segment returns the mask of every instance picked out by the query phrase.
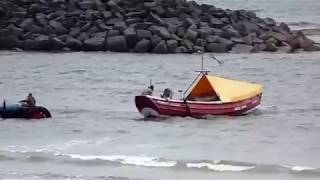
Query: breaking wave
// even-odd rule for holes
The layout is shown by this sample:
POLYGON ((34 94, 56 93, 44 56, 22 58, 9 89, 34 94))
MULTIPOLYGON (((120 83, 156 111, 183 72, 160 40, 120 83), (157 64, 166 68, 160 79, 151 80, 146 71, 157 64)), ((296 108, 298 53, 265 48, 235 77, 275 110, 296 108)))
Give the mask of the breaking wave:
POLYGON ((88 165, 104 166, 113 165, 123 165, 153 168, 166 168, 192 170, 202 170, 216 172, 244 172, 242 171, 258 173, 271 173, 269 172, 277 173, 281 172, 294 173, 303 173, 304 175, 307 173, 314 175, 320 176, 320 168, 301 166, 293 165, 295 166, 269 165, 243 162, 220 160, 202 160, 194 161, 174 160, 170 160, 158 157, 140 156, 116 155, 90 155, 70 154, 66 154, 54 152, 24 151, 4 150, 0 150, 0 161, 25 161, 34 163, 41 162, 49 162, 57 164, 88 165))

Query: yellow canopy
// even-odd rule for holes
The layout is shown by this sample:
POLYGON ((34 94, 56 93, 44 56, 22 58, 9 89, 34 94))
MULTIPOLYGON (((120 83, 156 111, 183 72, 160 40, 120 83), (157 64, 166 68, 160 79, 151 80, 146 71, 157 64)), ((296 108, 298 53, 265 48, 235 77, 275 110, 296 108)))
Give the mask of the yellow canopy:
POLYGON ((218 99, 223 102, 234 102, 243 100, 257 95, 262 93, 262 85, 254 83, 245 82, 243 81, 233 80, 211 75, 205 75, 203 74, 198 77, 193 84, 187 93, 187 100, 197 99, 216 100, 218 99))

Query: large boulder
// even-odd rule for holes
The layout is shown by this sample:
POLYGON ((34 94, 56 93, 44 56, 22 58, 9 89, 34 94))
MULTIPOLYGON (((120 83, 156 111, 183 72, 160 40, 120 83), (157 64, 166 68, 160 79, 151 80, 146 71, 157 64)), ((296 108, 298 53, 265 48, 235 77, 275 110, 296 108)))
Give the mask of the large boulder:
POLYGON ((143 53, 148 52, 151 46, 151 41, 147 39, 143 39, 139 41, 136 45, 134 49, 135 52, 143 53))
POLYGON ((152 52, 155 53, 168 53, 168 49, 165 41, 163 40, 161 41, 153 48, 152 52))
POLYGON ((37 33, 41 32, 42 29, 38 26, 37 26, 32 18, 28 18, 24 20, 20 23, 20 25, 19 26, 24 29, 24 30, 28 32, 37 33))
POLYGON ((78 35, 82 32, 81 31, 79 27, 73 27, 75 28, 71 28, 69 34, 70 35, 74 37, 80 36, 78 35))
POLYGON ((68 36, 66 40, 66 46, 73 50, 80 50, 82 46, 82 42, 77 39, 73 38, 75 37, 69 36, 68 36))
POLYGON ((155 36, 154 34, 151 38, 151 43, 152 47, 156 46, 162 39, 161 40, 161 36, 160 38, 159 36, 155 34, 155 36))
POLYGON ((178 45, 178 42, 175 40, 167 40, 166 44, 167 42, 167 48, 169 53, 175 53, 178 45))
POLYGON ((59 22, 54 20, 50 20, 52 21, 49 21, 49 25, 53 28, 56 34, 61 35, 59 34, 64 34, 68 33, 68 30, 59 22))
POLYGON ((15 36, 12 35, 8 36, 0 37, 0 49, 11 49, 16 47, 18 43, 18 39, 15 36))
POLYGON ((192 41, 195 41, 197 37, 198 33, 197 32, 192 30, 193 29, 188 29, 184 37, 186 39, 188 39, 192 41))
POLYGON ((150 20, 148 21, 155 23, 153 24, 162 25, 164 24, 164 22, 158 15, 151 12, 149 15, 148 19, 150 20))
POLYGON ((111 51, 120 52, 124 52, 128 50, 127 45, 126 39, 124 35, 123 37, 122 35, 120 36, 115 36, 109 37, 107 38, 106 49, 111 51))
POLYGON ((228 48, 226 44, 220 43, 209 43, 208 45, 207 43, 206 50, 210 52, 220 53, 224 53, 228 52, 228 48))
POLYGON ((300 30, 297 34, 297 38, 299 42, 301 48, 306 51, 320 51, 320 48, 317 46, 315 46, 314 42, 310 39, 305 36, 300 30))
POLYGON ((252 52, 254 48, 251 46, 243 44, 235 44, 237 45, 233 46, 232 50, 229 52, 234 53, 248 53, 252 52))
POLYGON ((136 43, 140 40, 139 39, 137 35, 136 30, 132 27, 127 28, 124 32, 124 35, 126 39, 127 47, 130 48, 134 48, 136 43))
POLYGON ((139 29, 135 32, 137 32, 137 35, 139 39, 147 39, 151 38, 152 34, 149 30, 143 30, 139 29))
POLYGON ((236 23, 234 27, 240 34, 240 35, 244 36, 248 35, 248 34, 253 32, 259 35, 260 35, 261 31, 261 30, 258 25, 252 22, 248 21, 241 21, 237 23, 236 23))
POLYGON ((101 33, 93 34, 91 38, 85 40, 83 46, 84 44, 84 50, 93 51, 99 51, 103 50, 103 49, 105 45, 105 41, 107 32, 103 32, 101 33))
POLYGON ((64 48, 66 44, 61 40, 57 37, 50 37, 50 43, 51 45, 50 49, 53 50, 63 50, 63 48, 64 48))
POLYGON ((154 25, 152 26, 148 29, 152 32, 154 32, 154 34, 157 34, 162 38, 166 40, 171 38, 171 34, 169 32, 166 28, 161 26, 156 26, 154 25))

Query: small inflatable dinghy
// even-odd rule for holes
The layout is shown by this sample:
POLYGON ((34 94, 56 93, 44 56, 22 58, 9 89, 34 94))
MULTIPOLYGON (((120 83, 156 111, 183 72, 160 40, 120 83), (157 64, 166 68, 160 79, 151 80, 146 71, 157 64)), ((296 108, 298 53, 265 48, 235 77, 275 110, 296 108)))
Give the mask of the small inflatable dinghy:
POLYGON ((34 119, 51 118, 51 114, 45 107, 39 106, 29 106, 22 104, 6 105, 4 101, 2 107, 0 107, 0 118, 6 119, 9 118, 19 118, 30 119, 34 119))

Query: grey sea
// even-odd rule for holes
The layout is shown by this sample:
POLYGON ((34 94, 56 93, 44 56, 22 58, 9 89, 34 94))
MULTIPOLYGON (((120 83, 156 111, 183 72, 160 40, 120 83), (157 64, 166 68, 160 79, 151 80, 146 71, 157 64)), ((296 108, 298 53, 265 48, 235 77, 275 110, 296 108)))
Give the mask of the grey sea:
MULTIPOLYGON (((264 88, 262 104, 249 115, 237 117, 209 117, 205 119, 182 118, 176 117, 147 121, 137 112, 134 102, 134 96, 141 93, 152 79, 156 94, 160 94, 164 88, 170 87, 175 91, 174 97, 180 98, 179 90, 185 90, 197 75, 194 71, 200 68, 201 56, 186 54, 163 55, 98 52, 51 53, 41 52, 20 52, 0 51, 0 103, 5 97, 7 104, 15 103, 31 92, 35 95, 38 104, 47 107, 53 115, 52 119, 38 120, 24 120, 12 119, 0 120, 0 179, 13 180, 63 179, 119 180, 216 179, 230 180, 265 179, 285 180, 298 179, 320 179, 320 65, 320 53, 280 54, 215 54, 225 64, 219 65, 209 57, 205 58, 205 66, 212 74, 260 83, 264 88)), ((272 17, 291 24, 292 28, 301 28, 318 26, 320 1, 314 0, 293 0, 271 1, 245 0, 204 0, 200 2, 214 4, 220 7, 234 9, 242 8, 255 10, 261 16, 272 17)))
POLYGON ((10 52, 0 51, 1 64, 0 69, 1 74, 0 85, 1 99, 6 98, 7 102, 16 102, 32 91, 40 105, 44 105, 50 109, 53 115, 52 119, 31 121, 10 119, 0 121, 0 179, 172 179, 320 179, 320 120, 320 84, 320 68, 319 53, 297 54, 221 54, 216 57, 225 62, 221 66, 209 58, 205 62, 206 67, 215 74, 264 84, 263 102, 257 110, 246 116, 236 117, 211 117, 201 120, 177 117, 152 121, 145 121, 135 108, 134 96, 142 91, 149 83, 149 79, 153 80, 157 95, 168 86, 176 92, 174 96, 179 97, 178 90, 187 88, 197 74, 192 72, 200 67, 200 55, 158 55, 115 53, 40 53, 10 52))

